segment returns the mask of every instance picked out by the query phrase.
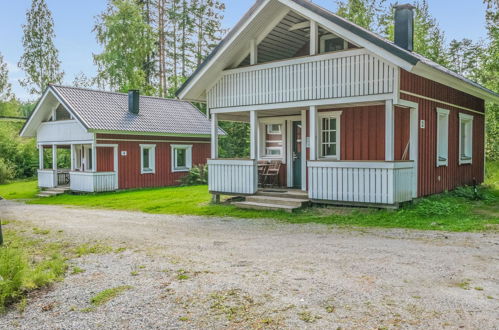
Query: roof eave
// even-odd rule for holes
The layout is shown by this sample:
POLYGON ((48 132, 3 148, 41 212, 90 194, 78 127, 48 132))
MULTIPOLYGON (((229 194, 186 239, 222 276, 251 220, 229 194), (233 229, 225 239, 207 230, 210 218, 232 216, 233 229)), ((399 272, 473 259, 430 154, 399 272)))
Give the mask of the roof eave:
POLYGON ((471 83, 442 71, 423 62, 419 62, 414 68, 411 72, 417 75, 437 82, 451 87, 473 96, 481 99, 499 104, 499 94, 480 86, 481 87, 475 86, 471 83))

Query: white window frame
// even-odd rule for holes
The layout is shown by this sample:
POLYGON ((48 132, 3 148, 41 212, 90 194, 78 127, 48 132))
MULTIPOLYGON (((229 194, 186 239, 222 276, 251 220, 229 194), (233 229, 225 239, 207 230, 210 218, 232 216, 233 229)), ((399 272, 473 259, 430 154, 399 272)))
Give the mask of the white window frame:
POLYGON ((156 145, 154 144, 140 144, 140 162, 141 174, 155 174, 156 164, 156 145), (149 161, 150 169, 144 169, 143 165, 144 163, 144 149, 149 149, 149 161))
POLYGON ((171 145, 171 160, 172 172, 188 172, 192 167, 192 145, 187 145, 173 144, 175 145, 171 145), (176 150, 179 150, 177 149, 182 149, 186 150, 186 166, 184 167, 178 167, 176 163, 177 158, 176 155, 176 150))
POLYGON ((283 124, 279 123, 272 123, 268 124, 265 124, 267 128, 267 134, 272 135, 281 135, 282 133, 282 128, 283 124), (279 130, 277 131, 272 130, 271 127, 275 125, 277 125, 279 128, 279 130))
POLYGON ((259 160, 282 160, 283 163, 286 163, 286 152, 285 148, 287 141, 285 132, 286 118, 261 118, 259 121, 259 160), (268 126, 266 125, 280 125, 281 133, 269 133, 268 126), (280 155, 267 155, 267 149, 273 149, 278 147, 281 151, 280 155), (273 135, 281 135, 282 139, 280 140, 266 140, 266 134, 273 135), (266 147, 266 142, 273 143, 280 143, 280 146, 270 147, 266 147))
POLYGON ((444 166, 448 166, 448 161, 449 155, 448 151, 449 133, 449 118, 450 110, 445 109, 441 108, 436 108, 437 122, 437 128, 436 151, 437 149, 436 158, 436 166, 439 167, 444 166), (443 117, 444 122, 442 126, 441 119, 443 117))
POLYGON ((458 149, 459 157, 459 165, 472 164, 473 156, 473 124, 474 116, 462 113, 459 113, 459 151, 458 149), (462 146, 462 134, 466 134, 465 138, 467 138, 466 144, 468 144, 464 147, 468 150, 466 150, 467 155, 469 155, 469 159, 467 158, 463 159, 463 155, 461 154, 462 146), (467 132, 462 132, 462 125, 463 121, 466 125, 465 130, 466 128, 467 132))
POLYGON ((341 150, 341 140, 340 142, 341 134, 341 117, 342 111, 330 111, 328 112, 319 112, 317 117, 319 122, 317 126, 318 128, 318 146, 317 154, 321 159, 336 160, 340 160, 341 150), (323 136, 323 118, 335 118, 337 123, 336 132, 336 156, 325 156, 322 154, 323 136))
MULTIPOLYGON (((343 39, 344 43, 344 47, 343 50, 347 50, 348 48, 348 41, 341 37, 334 34, 328 34, 320 37, 320 53, 325 53, 326 43, 327 40, 336 39, 343 39)), ((337 50, 340 51, 342 50, 337 50)))
POLYGON ((280 158, 284 155, 282 155, 283 151, 283 147, 282 146, 280 147, 266 147, 265 150, 265 157, 272 158, 280 158), (272 150, 278 150, 279 152, 279 154, 269 154, 269 150, 270 152, 272 150))

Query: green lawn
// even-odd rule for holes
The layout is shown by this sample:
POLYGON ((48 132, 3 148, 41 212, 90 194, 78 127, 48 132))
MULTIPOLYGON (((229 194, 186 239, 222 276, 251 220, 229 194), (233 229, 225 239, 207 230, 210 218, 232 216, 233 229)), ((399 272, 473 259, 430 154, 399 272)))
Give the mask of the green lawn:
MULTIPOLYGON (((180 187, 136 190, 108 193, 81 195, 64 195, 43 199, 33 199, 30 203, 43 204, 72 205, 85 207, 139 211, 157 214, 199 215, 206 216, 226 216, 240 218, 272 218, 293 223, 319 223, 350 226, 407 228, 431 230, 466 231, 499 230, 499 191, 498 168, 497 163, 492 165, 488 181, 489 186, 480 188, 481 200, 474 200, 472 188, 463 188, 453 192, 421 199, 396 211, 315 207, 290 214, 282 212, 242 210, 226 204, 218 205, 210 204, 210 197, 206 186, 180 187)), ((35 194, 36 186, 33 182, 23 182, 0 187, 0 197, 3 191, 10 191, 6 198, 26 198, 35 194), (20 192, 15 193, 17 184, 20 192)))
POLYGON ((10 184, 0 185, 0 197, 7 199, 28 199, 35 198, 38 192, 37 181, 31 180, 21 180, 23 181, 18 181, 10 184))

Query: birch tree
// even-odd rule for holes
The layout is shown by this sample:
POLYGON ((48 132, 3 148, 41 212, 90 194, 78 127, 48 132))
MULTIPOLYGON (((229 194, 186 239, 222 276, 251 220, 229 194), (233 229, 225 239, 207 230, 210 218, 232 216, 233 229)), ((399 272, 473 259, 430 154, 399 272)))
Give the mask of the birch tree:
POLYGON ((100 87, 109 87, 114 90, 125 92, 131 89, 138 89, 147 95, 154 94, 154 87, 147 82, 147 75, 144 66, 154 47, 154 38, 151 28, 145 21, 140 6, 133 0, 111 0, 105 12, 98 16, 94 29, 98 43, 103 46, 103 51, 99 54, 94 54, 94 61, 98 68, 96 80, 100 87))
POLYGON ((42 94, 49 83, 60 83, 65 73, 61 71, 58 55, 58 51, 54 44, 55 35, 54 30, 54 22, 45 0, 33 0, 31 7, 26 14, 26 24, 23 25, 23 36, 22 40, 24 51, 18 64, 19 68, 25 72, 26 78, 20 80, 21 86, 28 88, 29 94, 42 94))
POLYGON ((380 21, 384 12, 384 6, 385 0, 335 0, 338 7, 337 12, 338 15, 354 23, 371 31, 378 31, 380 27, 380 21))
POLYGON ((11 97, 11 85, 9 82, 9 74, 7 64, 4 60, 3 56, 0 52, 0 101, 5 101, 11 97))

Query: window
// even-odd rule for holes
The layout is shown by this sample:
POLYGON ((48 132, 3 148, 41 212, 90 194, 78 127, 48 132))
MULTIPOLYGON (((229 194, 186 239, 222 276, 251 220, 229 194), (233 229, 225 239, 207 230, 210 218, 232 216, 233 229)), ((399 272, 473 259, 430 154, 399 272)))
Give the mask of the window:
POLYGON ((436 109, 437 113, 437 167, 442 166, 448 166, 448 137, 449 115, 450 111, 445 109, 438 108, 436 109))
POLYGON ((192 145, 172 145, 172 172, 180 172, 189 171, 192 167, 192 145))
POLYGON ((156 145, 140 145, 141 151, 141 174, 151 174, 155 173, 155 153, 156 145))
POLYGON ((319 144, 320 148, 320 156, 323 158, 329 158, 338 160, 340 157, 339 146, 339 142, 340 120, 341 112, 328 112, 326 113, 319 113, 320 123, 320 140, 319 144))
POLYGON ((348 42, 345 40, 333 34, 327 34, 329 35, 325 35, 320 38, 320 45, 321 47, 320 52, 322 53, 338 51, 344 50, 348 48, 348 42))
POLYGON ((459 113, 459 164, 472 164, 472 146, 473 140, 472 142, 473 126, 473 116, 462 113, 459 113))
POLYGON ((282 125, 280 124, 268 124, 270 125, 266 125, 267 129, 267 134, 281 134, 281 129, 282 125))
POLYGON ((266 147, 266 156, 271 157, 278 157, 282 156, 282 147, 266 147))
POLYGON ((284 130, 285 121, 280 119, 270 118, 268 119, 261 119, 259 125, 259 154, 261 158, 266 158, 279 159, 283 157, 284 153, 284 148, 283 148, 285 137, 284 130))

